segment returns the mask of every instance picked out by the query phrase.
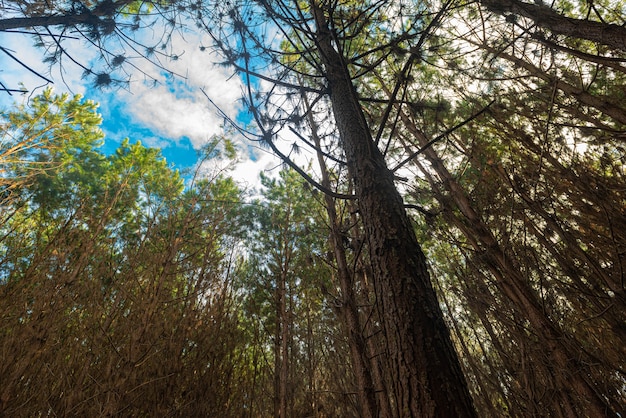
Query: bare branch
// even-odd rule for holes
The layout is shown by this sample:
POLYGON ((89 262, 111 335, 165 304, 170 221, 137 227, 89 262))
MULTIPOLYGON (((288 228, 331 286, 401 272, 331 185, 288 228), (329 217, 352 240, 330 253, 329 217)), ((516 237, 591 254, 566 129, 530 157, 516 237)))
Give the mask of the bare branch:
POLYGON ((393 168, 391 171, 395 172, 417 156, 425 151, 429 148, 434 144, 444 138, 451 133, 468 123, 475 119, 486 111, 496 101, 494 99, 479 111, 463 121, 458 124, 447 130, 430 141, 418 150, 405 159, 393 168))

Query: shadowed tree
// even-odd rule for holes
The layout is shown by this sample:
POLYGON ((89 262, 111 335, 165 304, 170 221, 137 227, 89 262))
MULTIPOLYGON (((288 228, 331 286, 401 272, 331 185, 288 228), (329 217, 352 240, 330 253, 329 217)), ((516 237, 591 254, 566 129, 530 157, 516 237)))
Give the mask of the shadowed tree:
MULTIPOLYGON (((372 267, 374 287, 386 345, 385 369, 393 405, 398 416, 424 416, 458 417, 475 415, 468 389, 431 283, 426 263, 400 196, 373 131, 382 130, 388 121, 384 119, 379 127, 371 127, 365 117, 355 80, 370 68, 360 66, 374 50, 392 47, 404 40, 412 51, 405 59, 408 66, 417 58, 422 41, 430 29, 429 22, 435 25, 439 16, 410 4, 393 2, 351 3, 270 1, 266 2, 233 2, 216 6, 210 15, 221 24, 207 21, 204 28, 215 38, 216 46, 230 64, 242 73, 248 87, 247 105, 256 122, 261 141, 303 174, 276 145, 275 132, 294 118, 285 105, 276 105, 282 98, 270 94, 279 89, 289 92, 317 91, 321 94, 311 101, 330 106, 336 127, 337 157, 345 157, 367 243, 369 261, 372 267), (290 65, 302 60, 311 66, 306 78, 313 82, 306 88, 297 87, 294 76, 296 69, 290 65), (270 29, 285 35, 289 50, 280 51, 273 47, 270 29), (359 39, 370 31, 380 45, 363 50, 359 39), (259 78, 274 85, 267 93, 255 90, 259 78), (258 69, 270 65, 275 71, 268 76, 260 74, 258 69), (274 26, 262 27, 259 16, 271 21, 274 26), (408 25, 403 22, 405 12, 414 17, 408 25), (394 23, 400 26, 399 34, 391 30, 394 23)), ((327 193, 333 192, 321 187, 327 193)))
POLYGON ((234 372, 239 363, 237 350, 241 337, 228 279, 234 267, 229 257, 237 243, 228 238, 236 233, 233 206, 239 199, 239 191, 231 180, 220 177, 203 180, 184 192, 181 176, 169 168, 158 151, 125 141, 112 155, 105 156, 96 149, 103 137, 93 102, 56 95, 48 90, 33 100, 33 106, 10 111, 3 115, 0 145, 15 152, 0 152, 3 188, 15 177, 22 182, 18 189, 10 189, 11 198, 3 200, 0 224, 0 372, 4 378, 0 394, 0 415, 7 416, 103 415, 148 416, 242 416, 244 402, 232 384, 238 378, 234 372))
POLYGON ((349 365, 341 366, 346 356, 332 308, 337 304, 327 292, 333 286, 327 253, 326 230, 322 207, 312 194, 303 179, 293 170, 281 170, 277 179, 261 176, 263 200, 249 207, 252 223, 249 230, 247 266, 246 274, 240 276, 241 288, 245 295, 244 302, 247 328, 255 330, 256 348, 264 353, 265 362, 256 365, 259 375, 254 392, 251 412, 252 416, 267 415, 278 417, 305 416, 359 416, 349 365), (345 377, 337 373, 341 370, 345 377))

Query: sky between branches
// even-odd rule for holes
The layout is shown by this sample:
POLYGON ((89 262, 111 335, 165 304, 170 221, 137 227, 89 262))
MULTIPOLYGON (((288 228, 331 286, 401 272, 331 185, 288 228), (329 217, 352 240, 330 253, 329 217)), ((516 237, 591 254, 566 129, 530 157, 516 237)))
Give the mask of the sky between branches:
MULTIPOLYGON (((230 69, 214 64, 220 60, 215 54, 201 50, 201 46, 210 44, 210 40, 196 33, 175 32, 171 42, 171 48, 178 53, 178 59, 163 62, 165 68, 175 75, 169 74, 141 57, 132 61, 142 71, 160 82, 156 85, 138 70, 130 74, 131 81, 127 88, 114 87, 101 89, 95 88, 91 80, 82 77, 83 69, 64 59, 62 68, 42 62, 43 52, 34 47, 32 39, 28 36, 15 33, 0 32, 0 44, 29 67, 51 79, 56 93, 68 92, 72 94, 79 94, 100 104, 99 111, 103 117, 102 128, 106 135, 104 152, 112 152, 126 136, 132 141, 139 140, 145 145, 160 148, 169 163, 180 169, 192 167, 197 161, 197 151, 213 137, 224 133, 225 120, 208 100, 207 96, 229 117, 242 123, 249 119, 241 106, 242 82, 230 69)), ((22 84, 29 92, 25 94, 0 92, 0 109, 6 109, 15 102, 20 103, 41 92, 48 84, 5 54, 0 54, 0 81, 9 88, 17 88, 22 84)), ((261 170, 272 170, 280 165, 277 159, 269 153, 240 138, 234 138, 239 145, 241 161, 231 175, 245 186, 259 187, 258 175, 261 170)), ((76 41, 71 46, 71 51, 85 63, 94 63, 99 55, 83 43, 76 41)), ((144 36, 150 36, 151 31, 145 31, 144 36)))

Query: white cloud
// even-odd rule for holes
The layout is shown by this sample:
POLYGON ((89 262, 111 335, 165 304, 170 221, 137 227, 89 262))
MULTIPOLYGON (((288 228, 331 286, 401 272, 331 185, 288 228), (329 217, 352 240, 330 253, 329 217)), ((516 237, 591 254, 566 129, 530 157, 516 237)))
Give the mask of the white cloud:
POLYGON ((140 62, 140 69, 159 81, 156 86, 149 82, 132 83, 129 92, 121 92, 119 98, 126 103, 126 110, 132 118, 156 130, 162 135, 176 140, 185 136, 189 138, 196 149, 200 148, 213 136, 222 133, 223 120, 207 98, 204 93, 228 116, 235 118, 238 111, 237 105, 241 92, 241 81, 236 77, 231 77, 229 70, 213 65, 216 57, 200 50, 203 40, 200 36, 187 34, 184 38, 179 34, 174 34, 171 41, 171 46, 174 51, 182 51, 177 60, 169 61, 166 65, 168 70, 176 74, 184 75, 184 79, 173 77, 146 60, 140 62))
POLYGON ((242 188, 251 192, 255 191, 255 195, 259 192, 261 187, 259 174, 262 172, 270 177, 276 177, 280 168, 280 161, 272 154, 268 152, 260 152, 256 160, 248 159, 250 158, 245 159, 236 165, 235 169, 231 172, 231 176, 236 179, 242 188))
MULTIPOLYGON (((151 129, 156 135, 151 138, 141 138, 146 145, 164 148, 175 145, 183 137, 189 138, 194 148, 200 149, 212 136, 222 134, 224 121, 211 101, 230 118, 236 119, 241 104, 242 82, 238 76, 233 76, 232 70, 215 64, 220 58, 207 51, 201 51, 200 46, 212 44, 210 40, 194 33, 174 33, 171 39, 171 49, 180 56, 177 60, 163 62, 166 71, 141 58, 128 59, 140 69, 132 74, 129 89, 109 90, 109 94, 94 94, 92 80, 82 78, 83 69, 65 60, 62 73, 57 67, 49 71, 48 65, 42 62, 43 52, 32 46, 32 39, 15 34, 0 34, 0 45, 19 53, 19 58, 29 66, 54 80, 55 90, 59 93, 66 91, 83 94, 88 98, 100 96, 111 102, 101 102, 101 110, 107 119, 116 113, 111 110, 118 106, 129 119, 151 129), (156 85, 149 81, 142 82, 143 72, 147 81, 151 77, 159 81, 156 85), (185 77, 173 76, 168 71, 185 77)), ((266 152, 258 152, 254 161, 246 155, 240 155, 241 161, 231 175, 245 185, 258 188, 259 184, 258 175, 260 171, 273 169, 279 165, 275 157, 266 152)), ((0 80, 8 87, 17 87, 22 81, 30 90, 45 83, 0 53, 0 80)), ((86 48, 83 42, 72 42, 70 51, 85 64, 97 58, 97 50, 86 48)), ((132 138, 134 134, 122 125, 115 126, 117 137, 121 133, 132 138)), ((242 150, 248 149, 249 141, 235 138, 242 150)), ((0 105, 15 99, 3 93, 0 105)), ((158 27, 153 32, 144 34, 145 38, 158 31, 158 27)), ((151 40, 145 39, 148 46, 151 40)))
POLYGON ((142 144, 149 147, 154 148, 159 148, 163 149, 172 146, 172 142, 159 137, 142 137, 141 140, 142 144))
MULTIPOLYGON (((56 91, 61 92, 68 91, 73 94, 85 94, 85 81, 82 77, 83 70, 69 62, 66 56, 62 62, 63 66, 56 64, 52 66, 43 62, 44 50, 35 47, 32 37, 17 33, 0 32, 0 46, 7 49, 14 58, 10 57, 7 53, 0 51, 0 80, 6 89, 20 89, 21 83, 28 91, 25 96, 14 92, 12 96, 4 92, 0 92, 0 104, 4 106, 11 104, 14 100, 19 102, 21 98, 40 93, 43 87, 49 85, 47 81, 33 73, 33 71, 52 81, 56 91), (18 60, 25 65, 20 64, 18 60)), ((68 44, 68 50, 72 51, 76 50, 76 54, 80 56, 82 60, 89 61, 95 57, 96 53, 75 40, 68 44)))
MULTIPOLYGON (((126 111, 135 119, 152 128, 157 129, 159 134, 176 140, 184 136, 189 137, 196 148, 200 148, 212 135, 221 133, 222 120, 200 89, 203 89, 221 110, 231 117, 236 117, 238 99, 241 93, 241 81, 236 77, 231 77, 231 71, 214 65, 215 56, 200 50, 200 45, 209 43, 197 35, 174 32, 171 41, 171 49, 179 54, 179 59, 165 62, 166 69, 185 78, 173 77, 144 58, 132 58, 132 63, 149 76, 160 81, 155 87, 151 82, 132 81, 128 90, 116 90, 114 95, 107 95, 125 103, 126 111)), ((51 67, 43 61, 44 51, 33 47, 33 38, 19 34, 0 33, 0 44, 30 68, 48 78, 53 79, 56 92, 68 91, 89 96, 92 80, 82 78, 83 69, 71 63, 65 56, 62 69, 57 65, 51 67)), ((36 76, 0 50, 0 81, 8 88, 18 88, 21 82, 30 90, 46 84, 46 81, 36 76)), ((83 64, 91 63, 98 55, 97 49, 85 47, 85 42, 66 40, 66 49, 83 64)), ((9 104, 17 97, 2 93, 1 102, 9 104)), ((139 70, 131 74, 131 80, 138 80, 143 76, 139 70)), ((146 31, 144 36, 159 32, 157 27, 152 31, 146 31)), ((150 40, 145 38, 146 44, 150 44, 150 40)))

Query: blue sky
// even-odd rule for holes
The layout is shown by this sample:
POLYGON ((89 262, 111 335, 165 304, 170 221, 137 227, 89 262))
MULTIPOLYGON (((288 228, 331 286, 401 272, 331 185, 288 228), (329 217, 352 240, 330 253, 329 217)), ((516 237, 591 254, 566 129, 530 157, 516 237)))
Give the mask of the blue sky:
MULTIPOLYGON (((214 65, 220 58, 200 49, 200 45, 208 45, 209 40, 193 33, 174 34, 171 41, 172 48, 181 52, 178 60, 163 63, 166 69, 183 76, 173 76, 143 59, 139 58, 132 62, 141 69, 131 74, 131 82, 128 88, 113 88, 97 89, 87 80, 82 77, 83 70, 67 61, 62 70, 57 67, 51 68, 42 62, 42 52, 32 46, 32 40, 22 35, 0 32, 0 45, 8 50, 29 66, 54 81, 53 86, 56 92, 68 92, 82 95, 101 104, 99 110, 103 117, 102 128, 107 136, 103 150, 111 153, 126 136, 133 140, 140 140, 145 145, 160 148, 168 162, 181 169, 195 165, 197 158, 197 150, 215 135, 223 134, 224 120, 206 98, 205 92, 217 106, 230 117, 241 120, 249 118, 241 109, 239 100, 242 90, 241 79, 233 77, 230 69, 214 65), (150 78, 158 79, 158 83, 154 85, 150 78)), ((262 170, 274 169, 278 164, 277 160, 266 152, 258 150, 245 140, 235 138, 241 150, 241 161, 233 172, 232 176, 245 185, 258 187, 258 173, 262 170)), ((17 88, 21 82, 29 91, 29 95, 41 92, 46 83, 29 72, 0 50, 0 80, 7 88, 17 88)), ((97 57, 96 51, 91 50, 80 43, 76 42, 68 48, 84 62, 93 62, 97 57)), ((20 102, 28 99, 28 95, 14 94, 13 97, 0 91, 0 108, 4 108, 14 101, 20 102)))
POLYGON ((186 136, 174 139, 169 137, 148 124, 138 122, 126 108, 125 103, 115 99, 115 93, 95 92, 91 99, 100 103, 99 111, 103 116, 103 123, 102 128, 106 135, 107 140, 102 148, 105 153, 110 153, 114 151, 125 137, 129 137, 131 141, 140 140, 144 145, 159 148, 169 164, 181 169, 187 168, 194 165, 197 159, 197 153, 190 139, 186 136))

